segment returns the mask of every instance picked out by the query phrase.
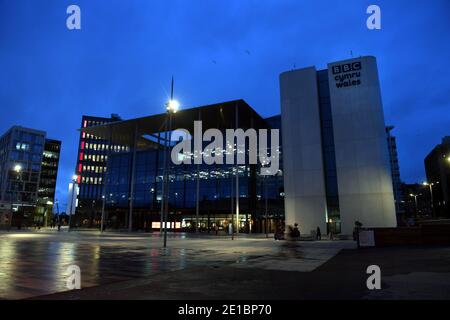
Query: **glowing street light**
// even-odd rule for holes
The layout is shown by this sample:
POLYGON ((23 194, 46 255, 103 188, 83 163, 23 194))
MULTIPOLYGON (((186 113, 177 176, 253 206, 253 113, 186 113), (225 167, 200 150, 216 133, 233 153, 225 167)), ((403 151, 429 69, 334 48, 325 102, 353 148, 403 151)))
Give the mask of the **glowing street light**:
MULTIPOLYGON (((71 211, 74 210, 73 207, 75 204, 75 210, 76 208, 76 185, 78 181, 78 175, 74 174, 72 177, 72 196, 71 211), (75 196, 75 200, 74 198, 75 196)), ((69 212, 69 216, 68 231, 72 230, 71 229, 71 222, 72 212, 69 212)))
POLYGON ((179 110, 180 104, 177 100, 171 99, 166 103, 166 107, 167 111, 171 113, 175 113, 179 110))
POLYGON ((160 232, 163 231, 163 247, 166 248, 167 244, 167 227, 169 208, 169 185, 170 167, 169 163, 170 149, 170 144, 172 136, 172 119, 173 115, 177 112, 180 106, 179 102, 173 98, 174 86, 174 81, 172 76, 171 88, 171 92, 170 99, 166 104, 167 115, 166 124, 166 134, 168 133, 168 140, 166 135, 164 149, 164 172, 163 187, 162 189, 163 193, 161 204, 161 219, 160 232))
MULTIPOLYGON (((16 173, 18 176, 18 178, 22 184, 22 179, 21 175, 19 175, 22 171, 22 167, 20 164, 16 164, 13 169, 16 173)), ((11 189, 10 193, 11 191, 11 217, 9 223, 9 227, 10 229, 12 225, 13 215, 14 210, 13 209, 13 192, 11 189)), ((20 194, 20 191, 17 191, 18 194, 20 194)))
POLYGON ((417 200, 418 194, 416 194, 410 193, 410 197, 414 197, 415 205, 415 215, 417 218, 418 208, 418 204, 417 200))
POLYGON ((424 181, 423 184, 424 186, 428 186, 430 191, 430 198, 432 213, 433 217, 435 215, 434 212, 434 208, 433 191, 432 186, 436 184, 432 182, 430 183, 429 183, 426 181, 424 181))

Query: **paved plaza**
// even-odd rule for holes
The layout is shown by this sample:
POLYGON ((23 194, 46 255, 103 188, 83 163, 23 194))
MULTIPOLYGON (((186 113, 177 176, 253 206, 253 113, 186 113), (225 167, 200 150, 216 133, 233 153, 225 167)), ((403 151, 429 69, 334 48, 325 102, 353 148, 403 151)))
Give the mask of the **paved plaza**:
POLYGON ((162 249, 163 238, 157 233, 107 233, 101 234, 97 231, 61 231, 44 231, 0 232, 0 298, 12 299, 27 298, 59 292, 66 291, 67 268, 71 265, 78 265, 81 270, 82 288, 121 282, 126 280, 142 278, 146 279, 156 274, 184 269, 231 266, 235 268, 252 268, 291 271, 311 271, 335 255, 341 248, 354 248, 354 242, 310 242, 308 245, 282 241, 275 241, 262 235, 256 237, 240 236, 234 240, 226 236, 219 236, 174 234, 168 236, 168 248, 162 249))
POLYGON ((107 232, 101 235, 98 231, 45 231, 0 232, 0 298, 9 299, 219 299, 450 299, 450 247, 418 247, 363 249, 357 250, 353 241, 303 241, 299 242, 275 241, 262 235, 252 236, 240 235, 235 241, 226 236, 179 234, 168 235, 168 249, 162 249, 162 239, 158 233, 115 233, 107 232), (366 285, 366 267, 372 264, 378 264, 382 271, 382 291, 368 291, 366 285), (66 291, 67 267, 76 264, 81 268, 81 290, 66 291))

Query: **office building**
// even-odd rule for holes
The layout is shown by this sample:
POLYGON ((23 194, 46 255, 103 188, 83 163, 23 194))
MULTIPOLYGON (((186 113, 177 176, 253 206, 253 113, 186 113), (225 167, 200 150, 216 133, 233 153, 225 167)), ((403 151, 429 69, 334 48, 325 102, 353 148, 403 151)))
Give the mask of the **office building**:
POLYGON ((312 67, 285 72, 280 75, 281 109, 283 136, 284 188, 285 196, 285 217, 287 226, 298 222, 302 234, 309 234, 319 226, 322 230, 330 229, 335 233, 351 235, 356 221, 360 222, 367 227, 396 227, 396 222, 393 189, 381 96, 376 59, 368 56, 328 64, 328 69, 318 70, 312 67))
POLYGON ((35 223, 42 223, 44 214, 50 214, 52 208, 59 156, 59 151, 54 150, 55 143, 61 145, 53 140, 46 140, 46 132, 18 126, 14 126, 0 137, 0 224, 4 225, 23 226, 31 225, 35 223), (48 211, 37 209, 44 201, 48 211), (53 156, 58 158, 49 160, 53 156), (56 153, 50 156, 50 152, 56 153))
POLYGON ((46 225, 53 218, 52 213, 55 202, 56 186, 58 171, 61 149, 61 141, 50 139, 46 139, 42 159, 39 183, 38 192, 38 200, 35 218, 35 222, 46 225))
POLYGON ((427 155, 424 161, 427 179, 432 197, 433 210, 436 217, 450 217, 450 135, 443 138, 441 143, 434 147, 432 151, 427 155))
MULTIPOLYGON (((264 232, 267 224, 267 230, 273 231, 277 223, 283 219, 283 177, 281 168, 276 175, 264 178, 259 175, 258 165, 252 164, 237 165, 223 164, 184 164, 176 165, 169 161, 168 188, 168 228, 178 230, 228 231, 232 222, 239 232, 264 232)), ((164 154, 164 146, 167 140, 166 122, 168 114, 164 113, 140 118, 93 126, 83 126, 80 132, 108 145, 124 146, 114 152, 108 153, 104 183, 105 189, 105 220, 108 227, 115 228, 150 229, 159 230, 161 226, 161 204, 163 200, 164 154)), ((279 116, 264 119, 258 114, 243 100, 238 100, 181 110, 173 115, 172 129, 182 128, 194 133, 194 121, 202 121, 203 132, 214 127, 221 130, 240 128, 246 130, 250 128, 259 129, 279 128, 281 122, 279 116)), ((101 211, 95 217, 94 225, 99 225, 101 217, 101 211)), ((83 192, 80 188, 80 200, 83 192)), ((171 142, 170 149, 175 144, 171 142)))
MULTIPOLYGON (((106 166, 107 159, 110 148, 107 137, 101 139, 90 134, 86 133, 81 130, 79 137, 78 152, 75 173, 78 177, 76 183, 78 187, 74 188, 78 191, 78 198, 76 211, 79 212, 80 219, 87 221, 89 225, 93 223, 95 217, 101 210, 101 203, 106 166)), ((112 114, 110 118, 83 115, 81 121, 81 128, 86 128, 94 126, 103 125, 122 120, 118 115, 112 114)), ((111 147, 113 152, 121 151, 125 150, 123 146, 113 145, 111 147)))

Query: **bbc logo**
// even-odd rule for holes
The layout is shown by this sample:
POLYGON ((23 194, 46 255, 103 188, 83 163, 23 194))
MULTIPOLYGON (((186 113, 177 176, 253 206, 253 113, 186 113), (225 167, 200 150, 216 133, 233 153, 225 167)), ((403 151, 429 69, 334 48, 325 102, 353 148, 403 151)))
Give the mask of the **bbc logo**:
POLYGON ((354 62, 352 63, 337 65, 332 67, 332 71, 333 75, 354 71, 358 71, 361 70, 361 62, 354 62))

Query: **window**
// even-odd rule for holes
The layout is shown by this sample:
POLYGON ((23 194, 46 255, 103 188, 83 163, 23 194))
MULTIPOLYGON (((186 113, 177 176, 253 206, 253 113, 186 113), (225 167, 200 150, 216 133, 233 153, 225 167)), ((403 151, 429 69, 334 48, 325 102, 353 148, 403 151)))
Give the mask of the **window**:
POLYGON ((10 154, 10 158, 13 160, 18 160, 19 158, 19 152, 15 151, 12 151, 10 154))
POLYGON ((32 157, 32 161, 35 162, 40 162, 41 160, 41 156, 38 154, 33 154, 32 157))
POLYGON ((30 133, 24 132, 23 132, 22 136, 22 140, 26 142, 31 142, 32 140, 32 135, 30 133))
POLYGON ((42 145, 36 144, 34 145, 33 146, 33 152, 36 153, 41 153, 43 152, 43 148, 42 145))
POLYGON ((16 150, 23 151, 28 151, 30 147, 30 145, 26 143, 17 142, 16 145, 16 150))

